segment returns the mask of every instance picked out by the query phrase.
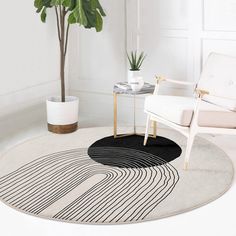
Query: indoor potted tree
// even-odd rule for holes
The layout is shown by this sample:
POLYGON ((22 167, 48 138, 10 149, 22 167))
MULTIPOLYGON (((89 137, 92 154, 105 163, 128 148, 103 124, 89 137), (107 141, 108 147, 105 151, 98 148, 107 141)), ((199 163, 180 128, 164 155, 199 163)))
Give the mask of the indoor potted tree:
POLYGON ((105 13, 99 1, 100 0, 34 0, 34 5, 37 9, 37 13, 40 13, 41 18, 42 22, 46 22, 47 12, 48 9, 54 9, 56 18, 57 26, 58 37, 60 49, 60 68, 61 90, 61 97, 52 97, 47 100, 47 110, 48 130, 55 133, 68 133, 73 132, 77 130, 78 120, 78 110, 79 102, 78 97, 66 96, 65 89, 65 62, 67 53, 69 34, 70 25, 77 23, 87 29, 95 28, 97 32, 101 31, 103 27, 103 18, 105 15, 105 13))

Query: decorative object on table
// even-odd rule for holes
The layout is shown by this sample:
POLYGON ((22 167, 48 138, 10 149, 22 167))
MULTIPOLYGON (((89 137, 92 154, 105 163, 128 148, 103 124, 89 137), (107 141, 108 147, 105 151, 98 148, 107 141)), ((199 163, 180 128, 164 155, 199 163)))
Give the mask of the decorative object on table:
MULTIPOLYGON (((114 105, 114 137, 123 136, 124 134, 120 135, 117 134, 117 96, 120 95, 124 94, 125 95, 129 95, 133 96, 134 101, 133 112, 134 121, 133 124, 133 132, 132 134, 128 134, 129 135, 137 134, 136 131, 136 95, 142 95, 149 94, 153 94, 155 87, 154 85, 148 83, 144 83, 144 84, 141 90, 137 91, 133 91, 131 88, 131 85, 126 82, 120 82, 115 84, 113 89, 114 105)), ((156 124, 154 121, 153 130, 153 135, 155 138, 156 134, 156 124)), ((125 136, 127 136, 127 134, 126 133, 125 136)))
POLYGON ((139 91, 143 88, 144 84, 144 81, 142 77, 138 77, 131 79, 131 80, 129 84, 131 85, 131 89, 135 92, 139 91))
MULTIPOLYGON (((196 148, 193 149, 193 170, 186 172, 182 170, 182 160, 186 145, 183 136, 171 130, 160 130, 156 139, 150 138, 147 147, 143 147, 143 138, 139 136, 132 136, 115 139, 111 136, 112 128, 101 127, 99 128, 81 129, 74 133, 65 136, 48 134, 17 145, 0 157, 0 199, 9 206, 20 211, 37 217, 71 223, 100 224, 115 224, 140 222, 154 220, 183 213, 207 204, 223 195, 231 186, 233 179, 234 171, 232 163, 226 154, 216 146, 202 138, 197 137, 196 148), (205 168, 199 168, 200 162, 205 168)), ((128 131, 121 128, 123 133, 128 131)))
POLYGON ((71 0, 35 0, 34 5, 37 9, 37 13, 40 13, 42 22, 46 22, 47 12, 48 9, 54 9, 56 17, 58 38, 60 47, 60 69, 61 91, 61 97, 52 97, 47 100, 47 110, 48 130, 55 133, 68 133, 73 132, 77 129, 78 123, 78 119, 79 99, 76 97, 66 96, 65 87, 65 64, 68 45, 70 25, 77 23, 87 29, 95 28, 97 32, 101 31, 103 27, 103 17, 105 17, 105 13, 103 9, 98 0, 77 0, 79 1, 71 0))
POLYGON ((197 85, 192 83, 167 79, 161 77, 157 77, 157 82, 154 96, 149 96, 145 102, 145 111, 147 114, 146 132, 145 137, 144 144, 145 146, 148 139, 149 120, 163 123, 180 132, 187 138, 187 145, 184 164, 184 169, 188 169, 190 155, 195 136, 200 133, 215 133, 232 135, 236 135, 236 58, 215 53, 211 53, 208 58, 201 74, 200 80, 197 85), (163 82, 178 84, 196 88, 195 92, 197 96, 195 97, 168 96, 158 95, 159 85, 163 82))
POLYGON ((142 77, 140 74, 140 69, 146 56, 145 57, 144 52, 141 52, 138 56, 137 51, 131 51, 130 56, 127 52, 127 57, 130 65, 130 69, 128 72, 128 82, 129 84, 133 84, 132 89, 135 91, 137 91, 141 89, 144 84, 144 82, 142 77))

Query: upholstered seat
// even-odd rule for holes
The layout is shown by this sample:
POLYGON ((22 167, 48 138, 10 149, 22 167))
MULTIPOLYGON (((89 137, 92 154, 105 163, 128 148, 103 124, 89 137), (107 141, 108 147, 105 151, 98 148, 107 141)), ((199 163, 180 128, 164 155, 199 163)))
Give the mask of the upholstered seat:
MULTIPOLYGON (((194 97, 167 96, 162 95, 153 95, 146 98, 145 103, 145 110, 148 112, 165 119, 169 121, 182 126, 189 127, 191 123, 193 115, 193 112, 195 108, 196 100, 194 97)), ((236 128, 236 112, 232 112, 226 109, 207 102, 202 102, 200 106, 200 110, 199 114, 198 125, 202 127, 208 127, 229 128, 236 128)))

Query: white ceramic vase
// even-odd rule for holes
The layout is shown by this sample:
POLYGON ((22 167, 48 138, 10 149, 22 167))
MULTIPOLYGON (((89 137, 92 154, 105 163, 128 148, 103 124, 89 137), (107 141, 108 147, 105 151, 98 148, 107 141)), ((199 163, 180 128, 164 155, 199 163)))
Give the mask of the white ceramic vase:
POLYGON ((47 116, 48 130, 51 132, 63 134, 61 133, 70 133, 76 131, 78 126, 78 120, 79 104, 79 100, 77 97, 71 96, 67 96, 65 102, 61 102, 61 98, 59 97, 51 97, 47 100, 46 105, 47 103, 47 116))
POLYGON ((128 73, 128 83, 130 84, 132 80, 133 82, 134 78, 140 77, 140 71, 135 71, 129 70, 128 73))
POLYGON ((132 79, 130 83, 131 88, 134 92, 138 92, 139 91, 143 88, 144 84, 144 81, 142 77, 136 77, 132 79))

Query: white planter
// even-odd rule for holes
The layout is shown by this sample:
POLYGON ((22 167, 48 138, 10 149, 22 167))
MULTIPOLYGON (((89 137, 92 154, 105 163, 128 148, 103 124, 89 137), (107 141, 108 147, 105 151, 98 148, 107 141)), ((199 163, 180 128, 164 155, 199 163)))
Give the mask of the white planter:
POLYGON ((142 89, 144 85, 144 81, 142 77, 136 77, 134 78, 130 81, 130 85, 132 89, 132 90, 136 92, 141 90, 142 89))
POLYGON ((73 132, 77 129, 78 121, 79 103, 79 99, 76 97, 71 96, 67 96, 65 102, 61 102, 61 98, 59 97, 52 97, 48 99, 47 100, 47 117, 48 127, 49 131, 56 133, 69 133, 73 132))
POLYGON ((128 83, 130 84, 132 80, 133 82, 133 78, 134 80, 135 78, 140 77, 140 71, 133 71, 129 70, 128 73, 128 83))

